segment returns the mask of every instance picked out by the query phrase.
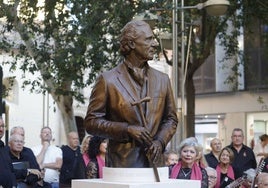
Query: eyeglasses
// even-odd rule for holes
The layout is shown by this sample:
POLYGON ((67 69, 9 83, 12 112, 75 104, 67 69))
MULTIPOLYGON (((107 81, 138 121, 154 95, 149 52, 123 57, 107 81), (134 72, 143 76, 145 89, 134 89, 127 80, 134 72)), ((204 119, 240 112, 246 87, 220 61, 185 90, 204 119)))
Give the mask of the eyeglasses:
POLYGON ((0 128, 5 128, 5 125, 0 125, 0 128))
POLYGON ((22 140, 13 140, 14 143, 18 143, 22 144, 26 143, 22 140))
POLYGON ((208 178, 212 179, 216 179, 218 177, 214 176, 208 176, 208 178))

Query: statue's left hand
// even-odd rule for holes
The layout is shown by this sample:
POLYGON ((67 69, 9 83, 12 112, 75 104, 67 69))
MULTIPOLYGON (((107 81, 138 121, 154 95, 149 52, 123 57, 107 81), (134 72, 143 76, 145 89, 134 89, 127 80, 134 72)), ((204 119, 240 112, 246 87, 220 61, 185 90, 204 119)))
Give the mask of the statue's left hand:
POLYGON ((152 163, 156 164, 160 158, 161 154, 162 154, 162 150, 163 150, 161 142, 157 140, 153 140, 147 151, 147 155, 150 159, 152 162, 152 163))

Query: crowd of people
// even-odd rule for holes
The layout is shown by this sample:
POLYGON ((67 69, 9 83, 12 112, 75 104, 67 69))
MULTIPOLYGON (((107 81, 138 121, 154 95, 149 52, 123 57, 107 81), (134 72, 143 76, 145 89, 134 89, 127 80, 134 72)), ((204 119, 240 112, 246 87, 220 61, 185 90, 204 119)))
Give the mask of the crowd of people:
MULTIPOLYGON (((52 138, 52 131, 50 127, 43 127, 40 132, 41 144, 30 148, 24 146, 25 133, 23 127, 18 126, 11 129, 8 145, 6 147, 1 140, 0 155, 1 159, 6 160, 5 167, 1 167, 0 183, 4 187, 51 187, 55 188, 62 187, 71 187, 71 181, 74 179, 81 179, 102 178, 103 173, 102 170, 105 165, 108 143, 108 139, 98 136, 86 135, 80 146, 77 132, 70 132, 68 135, 68 144, 61 147, 54 146, 51 142, 52 138), (6 175, 1 175, 3 171, 6 175)), ((268 160, 266 156, 267 150, 267 144, 263 146, 261 153, 264 160, 260 160, 259 163, 263 163, 262 168, 258 170, 258 163, 255 158, 260 155, 259 151, 249 147, 244 144, 244 134, 242 129, 235 128, 232 133, 231 140, 231 144, 223 147, 220 139, 216 138, 212 139, 210 145, 211 151, 205 154, 201 151, 202 145, 193 137, 184 139, 180 144, 178 152, 170 150, 167 150, 163 153, 165 158, 165 164, 169 169, 169 178, 182 179, 201 180, 201 188, 216 188, 235 187, 251 188, 254 187, 263 188, 268 187, 268 163, 264 162, 268 160), (251 170, 256 173, 250 175, 246 173, 251 170), (254 181, 255 186, 251 186, 254 181), (199 159, 203 158, 205 162, 199 159)), ((4 134, 4 122, 0 118, 0 137, 2 138, 4 134)), ((267 134, 260 136, 260 144, 263 142, 262 138, 267 134)))
MULTIPOLYGON (((56 146, 51 143, 52 139, 52 131, 50 127, 43 127, 40 132, 41 143, 31 148, 25 147, 25 133, 24 128, 20 126, 16 126, 11 129, 8 144, 6 145, 0 140, 0 158, 1 162, 0 169, 0 187, 9 188, 37 188, 41 187, 46 188, 70 188, 72 179, 98 178, 102 178, 102 167, 105 166, 105 157, 108 140, 97 136, 86 135, 85 141, 81 145, 83 152, 80 148, 79 138, 77 132, 72 132, 68 133, 67 140, 68 144, 60 147, 56 146)), ((5 130, 4 122, 0 117, 0 139, 4 136, 5 130)))
POLYGON ((173 151, 165 151, 165 164, 170 168, 170 178, 201 180, 201 187, 216 188, 230 188, 239 187, 248 188, 259 187, 263 188, 268 187, 268 144, 266 138, 268 134, 264 134, 259 137, 259 141, 253 149, 244 144, 244 134, 243 130, 239 128, 235 128, 232 133, 231 140, 232 140, 231 144, 223 147, 220 138, 213 138, 210 143, 211 151, 205 154, 203 152, 202 145, 198 143, 198 141, 192 137, 191 138, 187 138, 181 142, 178 153, 173 151), (258 156, 262 156, 262 158, 257 161, 258 156))
MULTIPOLYGON (((68 135, 68 145, 64 145, 60 147, 51 144, 52 138, 52 131, 50 127, 43 127, 40 132, 41 143, 31 148, 25 147, 25 133, 24 128, 20 126, 16 126, 11 129, 8 144, 5 146, 1 140, 0 155, 1 162, 0 169, 0 185, 5 188, 11 188, 15 187, 20 188, 40 188, 38 187, 48 188, 71 187, 71 179, 77 179, 86 178, 85 173, 85 166, 80 149, 80 146, 77 132, 70 132, 68 135)), ((3 120, 0 117, 0 138, 2 138, 5 132, 4 129, 5 128, 3 120)))
POLYGON ((170 178, 184 179, 201 180, 201 187, 216 188, 232 188, 236 187, 251 188, 255 187, 262 188, 268 187, 268 159, 267 155, 268 153, 267 140, 265 140, 268 134, 264 134, 259 137, 259 142, 253 149, 244 144, 244 134, 243 130, 239 128, 235 128, 232 132, 231 140, 232 140, 231 144, 223 147, 220 138, 213 138, 210 143, 211 151, 205 154, 203 152, 202 145, 199 144, 197 140, 192 137, 191 138, 187 138, 181 142, 178 153, 171 151, 165 151, 165 164, 170 168, 170 178), (261 160, 255 160, 260 156, 262 156, 261 160))

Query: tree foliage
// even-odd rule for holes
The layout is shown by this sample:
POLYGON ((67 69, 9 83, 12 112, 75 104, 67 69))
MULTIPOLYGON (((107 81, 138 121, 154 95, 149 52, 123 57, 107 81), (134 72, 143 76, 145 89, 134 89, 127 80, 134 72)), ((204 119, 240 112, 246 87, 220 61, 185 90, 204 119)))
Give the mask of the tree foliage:
MULTIPOLYGON (((17 69, 33 74, 40 73, 40 77, 34 80, 29 79, 23 75, 24 82, 23 87, 30 87, 30 91, 41 92, 48 91, 56 102, 62 115, 66 133, 76 129, 72 105, 74 99, 84 103, 84 97, 80 90, 93 83, 98 73, 114 66, 120 57, 118 53, 118 36, 122 27, 133 18, 135 14, 150 10, 158 15, 159 19, 156 28, 171 31, 172 11, 173 7, 172 0, 154 0, 150 1, 124 0, 11 0, 5 1, 1 0, 0 5, 1 31, 0 44, 1 52, 10 54, 15 60, 1 63, 10 65, 10 71, 17 69)), ((193 75, 198 70, 213 51, 215 37, 219 36, 226 48, 226 58, 239 54, 237 36, 241 34, 239 28, 250 23, 253 16, 260 18, 267 22, 267 2, 263 0, 239 0, 230 2, 231 4, 226 15, 220 17, 208 16, 204 10, 187 10, 185 19, 186 23, 199 19, 201 23, 200 32, 198 33, 199 43, 192 42, 191 49, 191 57, 187 69, 186 87, 187 99, 187 136, 194 136, 195 91, 193 81, 193 75), (234 27, 231 33, 226 31, 231 23, 234 27)), ((198 0, 185 1, 185 6, 195 5, 201 1, 198 0)))
POLYGON ((30 90, 39 93, 46 91, 50 93, 60 109, 65 127, 66 132, 76 130, 72 105, 74 99, 84 103, 84 97, 80 90, 91 84, 95 79, 98 73, 113 66, 119 60, 118 49, 118 43, 117 39, 121 29, 125 23, 131 20, 136 12, 146 7, 146 3, 142 3, 138 1, 126 0, 119 0, 115 1, 111 0, 43 0, 11 0, 9 1, 0 1, 1 32, 0 43, 2 54, 6 53, 11 55, 15 59, 1 63, 10 65, 10 71, 21 69, 24 73, 28 72, 32 74, 40 73, 40 77, 34 80, 29 79, 23 75, 23 87, 30 87, 30 90))

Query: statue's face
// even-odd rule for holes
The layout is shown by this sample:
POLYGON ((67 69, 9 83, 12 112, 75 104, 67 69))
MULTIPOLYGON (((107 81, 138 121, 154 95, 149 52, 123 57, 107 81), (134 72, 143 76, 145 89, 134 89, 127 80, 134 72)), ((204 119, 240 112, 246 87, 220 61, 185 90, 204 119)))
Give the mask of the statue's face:
POLYGON ((142 61, 145 61, 152 60, 156 51, 156 49, 155 49, 158 45, 157 41, 154 38, 153 33, 149 25, 143 25, 138 28, 139 32, 139 37, 138 37, 133 41, 135 46, 134 47, 135 54, 138 59, 142 61))

